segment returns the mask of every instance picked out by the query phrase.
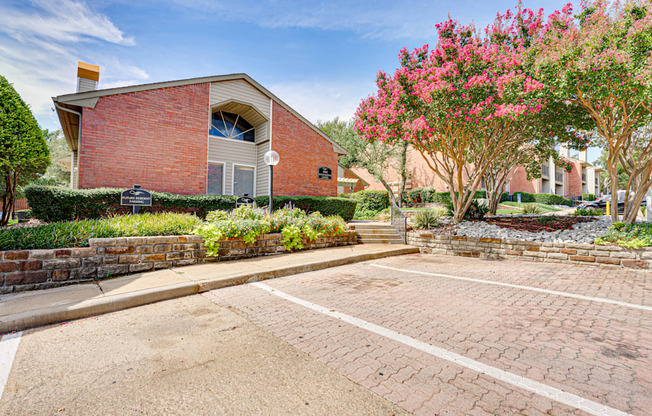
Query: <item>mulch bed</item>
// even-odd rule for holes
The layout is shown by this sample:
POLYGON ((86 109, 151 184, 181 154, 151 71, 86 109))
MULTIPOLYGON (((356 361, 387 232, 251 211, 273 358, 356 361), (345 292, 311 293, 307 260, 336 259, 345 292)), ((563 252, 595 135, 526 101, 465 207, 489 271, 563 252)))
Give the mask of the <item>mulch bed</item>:
POLYGON ((521 231, 526 231, 535 233, 544 231, 551 232, 563 230, 572 230, 574 224, 590 221, 594 219, 588 217, 554 216, 548 216, 526 217, 495 217, 485 218, 484 222, 504 228, 521 231))

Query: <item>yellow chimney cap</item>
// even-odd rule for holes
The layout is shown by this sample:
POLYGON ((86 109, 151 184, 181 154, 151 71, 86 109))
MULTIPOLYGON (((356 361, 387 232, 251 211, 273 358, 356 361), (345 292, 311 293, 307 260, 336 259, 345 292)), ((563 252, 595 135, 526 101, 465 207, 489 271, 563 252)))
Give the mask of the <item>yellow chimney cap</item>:
POLYGON ((99 73, 100 69, 99 66, 86 63, 78 61, 78 72, 77 77, 83 78, 95 81, 99 81, 99 73))

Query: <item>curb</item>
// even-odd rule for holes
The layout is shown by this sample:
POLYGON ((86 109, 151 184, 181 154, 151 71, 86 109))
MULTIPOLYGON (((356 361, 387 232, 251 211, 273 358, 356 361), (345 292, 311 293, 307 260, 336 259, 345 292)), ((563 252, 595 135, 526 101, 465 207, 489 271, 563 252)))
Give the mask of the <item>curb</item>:
POLYGON ((0 335, 16 331, 113 312, 143 305, 205 292, 211 290, 295 274, 319 270, 359 262, 401 255, 419 253, 419 247, 405 247, 404 248, 380 252, 349 255, 333 260, 320 261, 261 272, 243 274, 226 278, 214 278, 205 280, 184 282, 89 300, 73 304, 58 305, 10 315, 0 318, 0 335))

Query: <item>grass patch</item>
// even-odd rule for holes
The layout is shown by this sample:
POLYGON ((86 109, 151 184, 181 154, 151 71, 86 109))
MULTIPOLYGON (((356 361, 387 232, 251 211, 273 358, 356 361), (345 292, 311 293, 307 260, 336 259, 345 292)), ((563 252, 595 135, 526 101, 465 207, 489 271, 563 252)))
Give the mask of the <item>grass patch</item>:
MULTIPOLYGON (((540 208, 542 213, 553 212, 561 211, 562 210, 553 206, 539 203, 530 203, 528 204, 536 206, 540 208)), ((519 207, 519 206, 518 202, 504 201, 506 202, 501 202, 502 205, 512 206, 513 207, 519 207)), ((521 208, 522 208, 524 204, 522 202, 521 204, 521 208)))
POLYGON ((133 236, 158 236, 191 234, 194 229, 201 224, 201 220, 193 214, 159 213, 153 214, 147 213, 134 216, 130 215, 115 216, 103 219, 60 222, 32 227, 27 226, 6 228, 0 230, 0 250, 39 249, 48 249, 74 247, 88 247, 90 238, 128 237, 133 236))
POLYGON ((507 215, 518 214, 522 214, 522 211, 520 210, 512 210, 504 209, 502 210, 497 210, 496 214, 497 213, 499 215, 507 215))

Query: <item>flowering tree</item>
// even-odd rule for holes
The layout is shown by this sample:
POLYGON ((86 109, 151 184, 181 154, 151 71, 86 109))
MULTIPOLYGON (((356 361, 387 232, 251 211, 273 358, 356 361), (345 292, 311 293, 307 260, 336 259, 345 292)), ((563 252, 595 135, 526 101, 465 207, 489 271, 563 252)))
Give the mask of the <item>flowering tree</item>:
MULTIPOLYGON (((616 195, 618 190, 618 165, 626 166, 636 175, 649 175, 649 169, 645 167, 646 157, 629 158, 627 163, 623 158, 632 147, 649 148, 649 135, 647 145, 633 146, 633 141, 642 140, 633 135, 637 128, 649 124, 652 108, 652 2, 648 0, 628 0, 611 4, 605 0, 584 4, 580 14, 573 16, 570 3, 562 11, 551 14, 533 45, 532 56, 536 70, 536 78, 552 88, 556 98, 585 112, 608 151, 606 167, 611 179, 612 195, 616 195)), ((641 202, 650 186, 650 180, 629 181, 626 189, 624 221, 630 223, 634 221, 641 202)), ((618 213, 615 208, 612 212, 612 221, 619 221, 618 213)))
POLYGON ((428 44, 409 53, 405 48, 399 55, 400 66, 392 76, 380 72, 377 79, 378 92, 361 103, 356 114, 356 130, 367 140, 394 143, 408 141, 423 157, 431 169, 448 185, 454 209, 454 222, 461 222, 484 175, 490 166, 509 151, 537 141, 542 135, 555 136, 550 126, 540 121, 536 136, 522 126, 534 123, 541 112, 548 104, 549 92, 545 86, 526 73, 523 58, 527 45, 519 30, 533 25, 541 17, 529 11, 518 11, 517 18, 509 12, 503 16, 481 36, 473 27, 449 20, 436 26, 439 38, 436 48, 431 51, 428 44))

